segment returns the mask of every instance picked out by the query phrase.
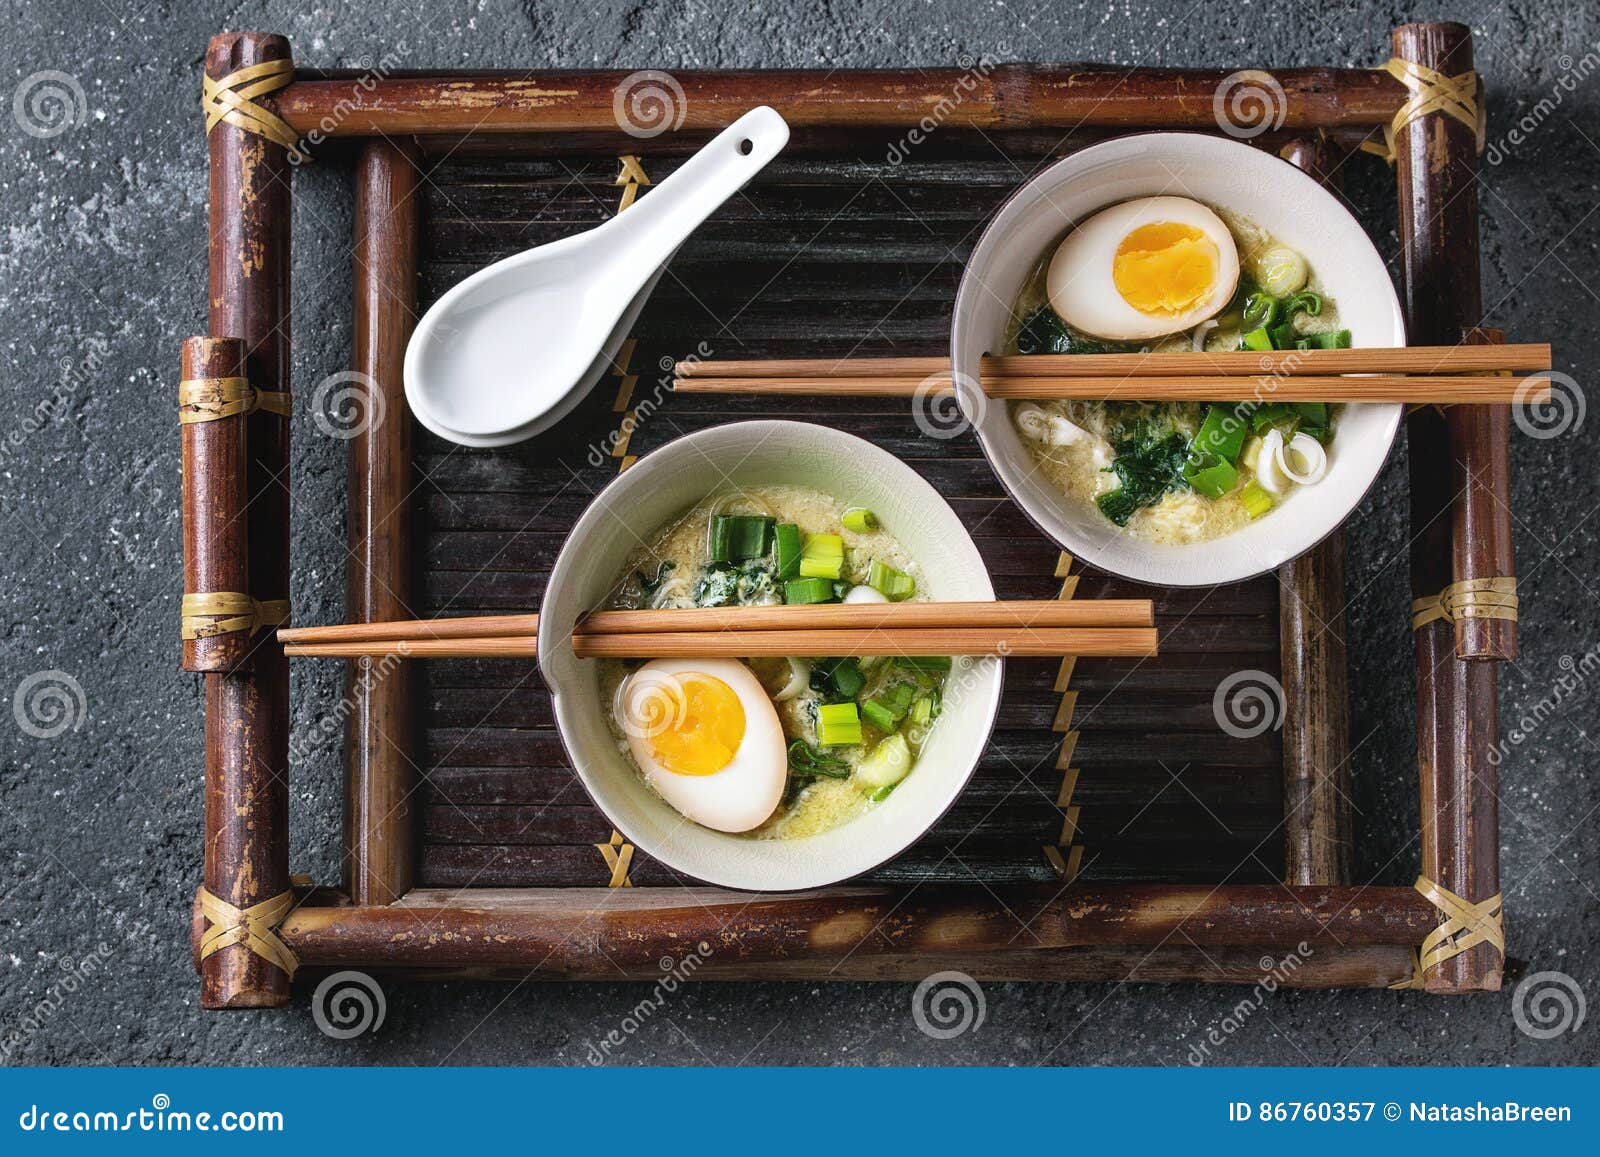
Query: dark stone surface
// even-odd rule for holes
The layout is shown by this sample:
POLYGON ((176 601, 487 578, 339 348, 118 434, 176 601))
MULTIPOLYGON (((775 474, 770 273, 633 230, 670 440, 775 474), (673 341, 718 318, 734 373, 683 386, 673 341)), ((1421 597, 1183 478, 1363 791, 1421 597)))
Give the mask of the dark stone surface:
MULTIPOLYGON (((0 1038, 6 1063, 587 1063, 591 1043, 620 1028, 648 989, 618 985, 392 987, 382 1032, 345 1044, 316 1030, 303 993, 288 1011, 202 1015, 189 959, 187 912, 199 874, 202 762, 200 682, 174 671, 180 552, 177 443, 171 398, 178 340, 204 328, 206 184, 197 105, 202 47, 221 23, 286 32, 303 62, 338 66, 395 51, 408 67, 948 66, 961 54, 1165 65, 1374 65, 1386 58, 1388 28, 1403 18, 1456 16, 1473 24, 1493 109, 1482 199, 1486 320, 1521 338, 1549 338, 1580 389, 1595 355, 1600 24, 1593 5, 1355 3, 1331 6, 1129 3, 543 4, 268 3, 87 5, 51 1, 8 5, 0 68, 7 118, 0 130, 0 544, 0 688, 8 701, 32 674, 63 671, 83 690, 77 724, 51 740, 0 726, 0 1038), (48 138, 22 131, 17 94, 42 70, 66 72, 81 92, 80 122, 48 138), (1515 117, 1526 118, 1520 144, 1505 136, 1515 117)), ((1591 1063, 1600 1058, 1593 1025, 1543 1041, 1517 1030, 1511 988, 1519 974, 1557 970, 1591 993, 1599 976, 1596 699, 1581 658, 1595 646, 1596 439, 1593 421, 1549 441, 1518 435, 1513 444, 1524 658, 1502 672, 1504 720, 1532 723, 1503 766, 1503 873, 1513 974, 1503 994, 1453 1000, 1383 992, 1273 995, 1213 1052, 1214 1063, 1591 1063)), ((712 985, 676 993, 613 1053, 613 1063, 1181 1063, 1246 994, 1240 990, 1139 986, 987 985, 982 1028, 945 1043, 917 1031, 909 985, 712 985)), ((1416 869, 1410 646, 1405 630, 1403 462, 1396 460, 1352 528, 1351 638, 1362 877, 1406 881, 1416 869)), ((350 200, 344 176, 314 165, 296 178, 294 317, 297 389, 347 364, 350 200)), ((300 621, 329 621, 341 612, 343 452, 301 408, 295 419, 295 600, 300 621)), ((335 876, 341 795, 331 749, 295 771, 295 870, 335 876)), ((1398 252, 1386 184, 1377 174, 1351 194, 1372 211, 1381 252, 1398 252)), ((332 673, 297 674, 297 701, 330 700, 332 673)))

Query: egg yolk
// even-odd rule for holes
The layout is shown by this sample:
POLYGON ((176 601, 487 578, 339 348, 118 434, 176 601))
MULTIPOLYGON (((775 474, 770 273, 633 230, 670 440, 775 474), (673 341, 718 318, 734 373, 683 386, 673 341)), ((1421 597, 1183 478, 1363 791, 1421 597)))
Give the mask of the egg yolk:
POLYGON ((1142 225, 1122 238, 1113 260, 1113 281, 1120 294, 1134 309, 1147 314, 1178 314, 1192 309, 1209 295, 1217 279, 1219 259, 1217 247, 1200 229, 1174 222, 1159 222, 1142 225))
POLYGON ((688 672, 677 676, 681 695, 677 696, 671 718, 649 740, 654 757, 667 770, 676 774, 698 776, 714 774, 730 764, 746 731, 746 717, 738 695, 723 681, 701 672, 688 672))

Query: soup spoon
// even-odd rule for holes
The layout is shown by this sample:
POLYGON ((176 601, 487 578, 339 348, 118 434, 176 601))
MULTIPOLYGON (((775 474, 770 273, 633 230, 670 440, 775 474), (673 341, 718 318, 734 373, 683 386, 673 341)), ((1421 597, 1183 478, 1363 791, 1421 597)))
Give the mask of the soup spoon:
POLYGON ((760 106, 736 120, 627 211, 593 229, 525 251, 475 273, 441 297, 416 326, 404 359, 407 402, 425 425, 442 436, 465 444, 496 445, 531 435, 569 410, 581 389, 594 385, 627 315, 642 306, 642 297, 675 251, 712 212, 756 175, 788 143, 789 127, 775 110, 760 106))

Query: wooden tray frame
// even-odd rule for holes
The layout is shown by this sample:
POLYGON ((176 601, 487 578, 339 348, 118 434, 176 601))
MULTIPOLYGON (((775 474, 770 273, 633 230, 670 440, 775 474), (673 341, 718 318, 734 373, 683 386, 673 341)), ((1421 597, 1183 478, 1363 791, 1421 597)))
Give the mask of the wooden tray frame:
MULTIPOLYGON (((1214 887, 1067 883, 1002 888, 843 886, 797 896, 743 896, 708 888, 477 889, 471 895, 413 888, 409 686, 404 674, 352 692, 346 820, 347 873, 340 887, 295 887, 298 903, 277 932, 308 970, 350 966, 408 975, 610 979, 659 976, 658 959, 712 944, 697 978, 914 980, 942 967, 996 979, 1259 982, 1263 952, 1315 948, 1286 983, 1311 987, 1396 986, 1413 980, 1415 947, 1446 918, 1415 889, 1351 884, 1342 632, 1308 629, 1306 620, 1343 607, 1343 542, 1339 535, 1282 571, 1283 676, 1290 703, 1284 736, 1287 870, 1282 884, 1214 887)), ((402 406, 401 365, 415 310, 420 248, 414 156, 472 146, 512 154, 617 138, 611 98, 624 73, 368 75, 300 72, 290 85, 258 101, 308 142, 357 151, 354 364, 402 406)), ((656 141, 669 151, 760 102, 775 105, 800 135, 865 127, 911 131, 957 82, 976 86, 943 122, 959 128, 1072 130, 1081 135, 1160 127, 1216 131, 1211 97, 1226 73, 1004 64, 977 78, 972 72, 684 72, 685 134, 656 141)), ((288 890, 288 669, 279 646, 263 635, 249 674, 207 674, 205 889, 242 909, 288 890)), ((1496 662, 1457 659, 1455 629, 1438 621, 1416 631, 1423 874, 1474 903, 1498 892, 1496 662)), ((244 339, 255 389, 288 391, 290 153, 280 143, 224 123, 210 132, 210 335, 244 339)), ((1397 175, 1410 337, 1417 342, 1451 342, 1480 319, 1475 142, 1469 127, 1432 113, 1397 133, 1397 175)), ((1409 416, 1413 590, 1430 595, 1482 560, 1483 520, 1505 505, 1506 412, 1458 407, 1409 416)), ((350 443, 351 618, 401 618, 408 589, 410 422, 390 420, 350 443)), ((1284 94, 1282 126, 1256 140, 1317 172, 1388 125, 1409 93, 1384 70, 1297 69, 1270 74, 1284 94)), ((288 597, 288 421, 261 410, 248 418, 250 592, 261 600, 288 597)), ((290 976, 240 944, 199 958, 205 922, 197 902, 193 927, 204 1008, 267 1007, 290 1000, 290 976)), ((1394 55, 1455 75, 1472 69, 1470 31, 1456 24, 1410 24, 1394 31, 1394 55)), ((1427 970, 1421 986, 1442 994, 1499 988, 1503 953, 1485 943, 1427 970)), ((228 32, 211 41, 205 71, 213 79, 292 54, 280 35, 228 32)))

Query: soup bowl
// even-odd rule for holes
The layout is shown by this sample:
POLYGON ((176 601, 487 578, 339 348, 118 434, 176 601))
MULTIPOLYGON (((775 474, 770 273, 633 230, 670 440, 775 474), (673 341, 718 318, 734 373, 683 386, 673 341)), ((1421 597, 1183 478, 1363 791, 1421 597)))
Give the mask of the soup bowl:
POLYGON ((993 600, 993 587, 977 550, 952 508, 912 468, 870 443, 830 428, 801 422, 753 421, 719 426, 679 438, 636 461, 603 490, 576 524, 554 564, 540 612, 538 658, 562 743, 585 789, 614 826, 642 851, 678 873, 720 886, 753 891, 787 891, 817 887, 856 876, 894 857, 929 829, 957 798, 979 761, 998 712, 1004 671, 999 657, 956 662, 945 686, 944 705, 911 773, 886 800, 834 828, 802 839, 767 839, 716 832, 687 820, 647 786, 607 726, 612 705, 601 696, 597 664, 574 656, 570 635, 579 616, 604 604, 631 555, 676 517, 718 490, 775 485, 805 486, 875 512, 922 568, 925 590, 939 600, 993 600))
POLYGON ((1318 485, 1297 487, 1268 515, 1214 540, 1178 545, 1144 541, 1113 526, 1088 503, 1066 496, 1037 469, 1003 402, 986 400, 979 389, 980 358, 1002 350, 1015 303, 1031 272, 1072 225, 1109 206, 1134 198, 1159 195, 1185 196, 1242 215, 1306 257, 1357 347, 1404 346, 1403 314, 1383 261, 1354 217, 1312 177, 1275 156, 1237 141, 1198 134, 1156 133, 1124 137, 1083 150, 1051 166, 1019 189, 989 223, 964 269, 953 313, 951 351, 957 398, 1002 486, 1032 521, 1060 546, 1091 565, 1132 579, 1167 586, 1206 586, 1242 580, 1273 569, 1312 547, 1349 517, 1376 478, 1389 453, 1404 408, 1397 404, 1346 404, 1328 451, 1328 472, 1318 485))

